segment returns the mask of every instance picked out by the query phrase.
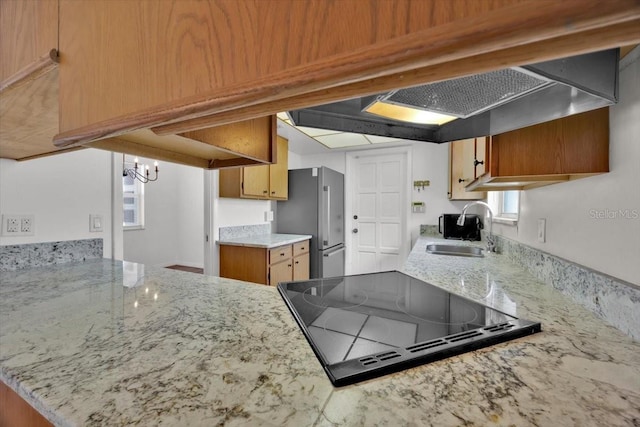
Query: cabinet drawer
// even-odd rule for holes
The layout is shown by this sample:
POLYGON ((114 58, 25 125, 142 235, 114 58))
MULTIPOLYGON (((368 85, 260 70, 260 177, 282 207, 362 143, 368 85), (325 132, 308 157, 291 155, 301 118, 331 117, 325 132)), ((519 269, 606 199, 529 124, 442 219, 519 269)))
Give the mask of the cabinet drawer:
POLYGON ((286 245, 284 246, 277 247, 269 250, 269 264, 273 264, 292 258, 292 245, 286 245))
POLYGON ((304 241, 293 244, 293 256, 295 257, 301 254, 310 252, 309 251, 309 240, 305 240, 307 241, 304 241))

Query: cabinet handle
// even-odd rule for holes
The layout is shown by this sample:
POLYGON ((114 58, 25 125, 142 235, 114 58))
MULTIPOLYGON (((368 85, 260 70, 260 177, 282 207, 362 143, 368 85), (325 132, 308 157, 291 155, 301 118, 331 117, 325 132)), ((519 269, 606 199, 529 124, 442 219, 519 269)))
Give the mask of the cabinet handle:
POLYGON ((280 256, 284 257, 285 255, 285 253, 280 253, 280 256))
POLYGON ((474 159, 474 167, 476 167, 481 164, 484 164, 484 161, 479 161, 476 159, 474 159))
POLYGON ((292 264, 288 264, 288 267, 292 267, 292 264))
POLYGON ((263 194, 268 194, 268 190, 263 190, 263 194))
POLYGON ((466 181, 466 179, 459 178, 458 181, 458 183, 461 183, 466 181))
POLYGON ((299 264, 299 261, 295 261, 295 264, 299 264))

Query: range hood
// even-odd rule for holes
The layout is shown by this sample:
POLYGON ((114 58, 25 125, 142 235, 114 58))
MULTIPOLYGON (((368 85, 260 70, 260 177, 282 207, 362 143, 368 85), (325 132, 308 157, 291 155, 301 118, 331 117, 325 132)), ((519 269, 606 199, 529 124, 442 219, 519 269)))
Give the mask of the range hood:
POLYGON ((613 49, 604 51, 506 69, 403 89, 304 109, 288 111, 294 125, 316 128, 438 143, 501 133, 616 104, 618 97, 618 73, 619 49, 613 49), (377 103, 385 103, 415 110, 450 115, 452 120, 440 125, 412 123, 373 114, 371 106, 377 103))

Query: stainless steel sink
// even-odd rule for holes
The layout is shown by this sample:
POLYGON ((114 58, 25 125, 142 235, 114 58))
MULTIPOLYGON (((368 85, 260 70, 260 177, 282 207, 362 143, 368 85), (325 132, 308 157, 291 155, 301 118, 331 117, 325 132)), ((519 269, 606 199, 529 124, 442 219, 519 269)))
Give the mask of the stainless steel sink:
POLYGON ((426 249, 427 253, 443 255, 461 256, 468 257, 484 257, 483 249, 477 247, 457 245, 439 244, 429 244, 426 249))

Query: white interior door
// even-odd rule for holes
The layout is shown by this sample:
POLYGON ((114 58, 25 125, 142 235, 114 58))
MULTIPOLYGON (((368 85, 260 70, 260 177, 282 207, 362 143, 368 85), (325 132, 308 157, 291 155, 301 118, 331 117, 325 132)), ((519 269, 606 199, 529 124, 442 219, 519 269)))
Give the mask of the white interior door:
POLYGON ((347 219, 351 240, 347 274, 358 274, 399 269, 407 257, 411 239, 407 239, 407 220, 408 210, 407 193, 409 174, 407 169, 408 153, 372 153, 370 154, 355 154, 350 158, 351 173, 349 197, 351 206, 347 219))

